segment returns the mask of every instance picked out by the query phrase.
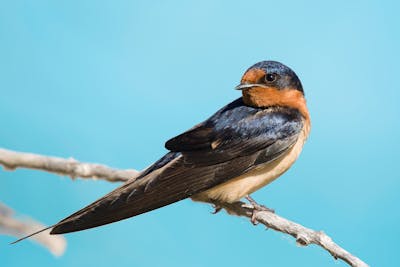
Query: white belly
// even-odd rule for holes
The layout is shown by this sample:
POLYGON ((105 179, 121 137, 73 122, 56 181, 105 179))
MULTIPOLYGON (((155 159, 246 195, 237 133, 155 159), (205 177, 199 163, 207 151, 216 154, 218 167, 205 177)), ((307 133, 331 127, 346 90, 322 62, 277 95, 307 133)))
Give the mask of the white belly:
POLYGON ((198 194, 191 198, 196 201, 210 202, 210 200, 214 200, 231 203, 237 201, 243 197, 252 193, 273 181, 287 170, 295 162, 301 151, 304 143, 308 135, 309 127, 306 126, 301 132, 297 141, 287 152, 278 159, 260 166, 256 169, 230 180, 229 181, 198 194))

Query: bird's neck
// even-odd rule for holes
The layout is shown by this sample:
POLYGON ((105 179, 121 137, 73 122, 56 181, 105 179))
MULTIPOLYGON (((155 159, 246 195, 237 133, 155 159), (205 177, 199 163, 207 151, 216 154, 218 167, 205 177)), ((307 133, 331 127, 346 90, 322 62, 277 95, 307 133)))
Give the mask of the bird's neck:
POLYGON ((310 122, 310 118, 308 110, 306 105, 306 101, 302 92, 293 89, 289 89, 279 90, 272 88, 253 87, 247 90, 242 90, 243 100, 244 103, 249 106, 261 108, 265 108, 275 106, 280 106, 292 108, 299 110, 299 111, 308 123, 310 122))

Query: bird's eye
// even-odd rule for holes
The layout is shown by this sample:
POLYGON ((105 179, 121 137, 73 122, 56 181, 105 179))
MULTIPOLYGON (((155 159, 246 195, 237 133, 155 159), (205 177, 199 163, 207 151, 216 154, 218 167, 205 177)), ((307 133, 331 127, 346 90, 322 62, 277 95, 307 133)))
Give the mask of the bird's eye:
POLYGON ((274 82, 276 80, 277 76, 275 73, 268 73, 270 74, 266 74, 265 77, 265 81, 269 83, 274 82))

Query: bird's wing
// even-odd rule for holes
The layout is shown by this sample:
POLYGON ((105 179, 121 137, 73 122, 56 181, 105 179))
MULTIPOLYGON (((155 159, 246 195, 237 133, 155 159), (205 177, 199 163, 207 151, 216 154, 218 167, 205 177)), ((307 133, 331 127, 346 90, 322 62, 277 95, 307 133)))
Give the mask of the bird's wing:
POLYGON ((56 224, 50 233, 57 234, 78 231, 106 224, 124 219, 159 208, 186 198, 215 186, 235 177, 253 168, 258 164, 274 160, 294 144, 303 125, 301 117, 298 111, 280 108, 266 109, 257 109, 244 106, 240 99, 227 106, 215 114, 208 120, 185 133, 167 142, 166 147, 172 151, 166 155, 142 173, 141 177, 130 181, 93 203, 56 224))
POLYGON ((240 98, 222 109, 206 121, 183 133, 167 141, 165 146, 168 150, 176 152, 179 151, 184 155, 186 163, 192 163, 198 166, 202 164, 209 165, 228 161, 234 158, 250 155, 268 147, 270 156, 286 150, 291 144, 300 131, 303 125, 301 116, 299 112, 290 108, 274 107, 265 109, 249 107, 244 105, 240 98))

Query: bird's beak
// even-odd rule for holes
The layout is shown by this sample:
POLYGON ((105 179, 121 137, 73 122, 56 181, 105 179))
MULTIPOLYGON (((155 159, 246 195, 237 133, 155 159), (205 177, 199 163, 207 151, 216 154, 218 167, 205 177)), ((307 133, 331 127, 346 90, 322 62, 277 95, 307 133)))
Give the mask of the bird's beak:
POLYGON ((262 84, 245 83, 244 83, 242 84, 240 84, 234 88, 237 90, 242 90, 247 89, 253 87, 262 87, 267 88, 267 86, 262 84))

